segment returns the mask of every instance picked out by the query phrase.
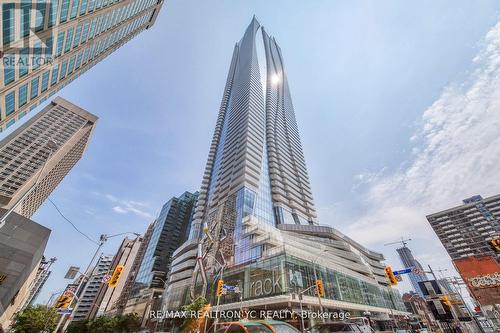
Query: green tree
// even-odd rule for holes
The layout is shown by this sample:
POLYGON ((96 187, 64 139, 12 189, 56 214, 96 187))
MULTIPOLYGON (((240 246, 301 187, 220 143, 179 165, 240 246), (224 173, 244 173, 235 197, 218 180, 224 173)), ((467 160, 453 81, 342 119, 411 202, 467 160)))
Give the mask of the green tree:
POLYGON ((24 310, 16 315, 15 322, 12 327, 13 332, 28 333, 51 332, 54 330, 57 324, 58 316, 56 309, 42 305, 38 305, 34 306, 29 306, 24 310))
POLYGON ((128 314, 124 315, 117 315, 116 317, 117 321, 117 325, 116 328, 118 332, 135 332, 140 330, 141 326, 141 319, 135 314, 128 314))
MULTIPOLYGON (((208 310, 209 305, 207 300, 203 297, 199 297, 191 303, 186 305, 182 308, 184 311, 197 313, 204 310, 204 309, 208 310)), ((202 329, 204 325, 204 318, 191 318, 187 317, 184 321, 181 327, 181 332, 189 332, 193 331, 197 329, 202 329)))
POLYGON ((90 333, 89 326, 89 321, 87 320, 81 320, 79 321, 72 321, 68 326, 66 330, 67 333, 90 333))

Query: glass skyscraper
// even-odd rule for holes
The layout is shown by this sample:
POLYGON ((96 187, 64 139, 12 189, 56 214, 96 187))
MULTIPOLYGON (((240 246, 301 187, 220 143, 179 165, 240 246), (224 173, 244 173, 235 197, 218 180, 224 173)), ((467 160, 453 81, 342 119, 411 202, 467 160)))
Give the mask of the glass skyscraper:
POLYGON ((138 34, 153 25, 164 0, 2 0, 0 11, 1 22, 0 39, 1 64, 0 73, 0 131, 11 125, 42 102, 138 34))
MULTIPOLYGON (((404 306, 398 293, 390 288, 384 273, 383 256, 364 247, 331 227, 320 225, 317 220, 305 161, 300 140, 281 50, 274 38, 253 18, 243 37, 235 46, 205 170, 189 239, 174 254, 164 304, 165 309, 175 309, 199 295, 205 296, 214 304, 214 281, 221 277, 227 284, 240 287, 241 295, 230 293, 220 298, 221 309, 259 308, 276 309, 298 306, 298 300, 290 295, 312 287, 316 275, 325 281, 326 294, 322 307, 329 309, 349 309, 359 314, 364 310, 371 311, 376 319, 388 319, 388 313, 404 312, 404 306)), ((313 308, 319 305, 312 288, 304 294, 303 303, 313 308)))

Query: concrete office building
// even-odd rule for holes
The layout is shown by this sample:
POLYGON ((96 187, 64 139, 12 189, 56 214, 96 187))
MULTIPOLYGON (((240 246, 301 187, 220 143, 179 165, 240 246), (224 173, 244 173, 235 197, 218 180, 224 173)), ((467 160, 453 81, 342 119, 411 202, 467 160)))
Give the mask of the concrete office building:
POLYGON ((19 203, 16 210, 19 214, 30 218, 63 179, 82 156, 88 144, 97 120, 96 116, 63 99, 58 97, 40 112, 9 135, 0 142, 0 203, 1 207, 8 209, 19 203))
MULTIPOLYGON (((400 295, 390 288, 384 273, 383 256, 366 248, 331 227, 318 225, 307 170, 301 145, 281 50, 273 37, 269 36, 254 17, 240 41, 235 46, 193 221, 189 240, 178 249, 174 255, 164 307, 173 310, 197 295, 205 295, 215 305, 213 282, 220 278, 227 284, 240 287, 242 294, 229 293, 220 298, 220 310, 237 309, 269 309, 299 308, 299 300, 291 295, 313 286, 316 274, 324 280, 326 296, 321 302, 324 309, 336 310, 345 309, 356 315, 369 310, 379 322, 388 321, 390 312, 396 315, 406 313, 400 295)), ((304 293, 303 307, 319 310, 320 305, 312 288, 304 293)))
MULTIPOLYGON (((37 276, 38 271, 47 242, 50 234, 50 230, 36 223, 31 220, 16 213, 12 213, 7 219, 5 224, 0 230, 0 324, 5 330, 9 325, 13 315, 29 296, 31 288, 37 276), (26 242, 27 238, 31 241, 26 242)), ((6 209, 0 209, 0 217, 6 213, 6 209)))
POLYGON ((424 270, 422 266, 414 257, 410 249, 404 245, 403 247, 396 249, 399 255, 400 259, 402 263, 405 268, 413 268, 416 270, 411 272, 407 275, 409 278, 412 286, 415 292, 421 297, 423 297, 423 293, 420 289, 418 282, 426 281, 427 277, 424 270))
POLYGON ((88 318, 93 320, 96 316, 107 315, 113 315, 118 313, 118 309, 117 305, 122 293, 125 289, 130 276, 134 274, 134 266, 133 264, 139 252, 143 239, 142 237, 137 237, 133 240, 126 238, 123 241, 114 257, 109 270, 111 275, 112 275, 118 265, 122 265, 124 267, 119 280, 116 286, 112 288, 106 283, 102 283, 95 301, 92 307, 88 318))
POLYGON ((153 25, 163 4, 163 0, 53 0, 37 1, 3 0, 1 5, 0 18, 3 23, 0 32, 1 51, 4 55, 0 76, 0 131, 11 125, 39 104, 140 33, 153 25))
POLYGON ((113 256, 107 255, 102 255, 98 260, 95 266, 86 273, 91 277, 86 281, 82 292, 79 298, 78 306, 73 310, 73 320, 76 321, 88 319, 94 304, 95 304, 102 282, 103 277, 107 274, 110 274, 112 261, 113 261, 113 256))
POLYGON ((427 216, 427 219, 442 243, 448 253, 453 260, 475 256, 482 256, 487 255, 495 257, 500 264, 500 253, 496 253, 487 242, 500 236, 500 195, 484 198, 479 195, 477 195, 464 200, 462 205, 441 211, 427 216))

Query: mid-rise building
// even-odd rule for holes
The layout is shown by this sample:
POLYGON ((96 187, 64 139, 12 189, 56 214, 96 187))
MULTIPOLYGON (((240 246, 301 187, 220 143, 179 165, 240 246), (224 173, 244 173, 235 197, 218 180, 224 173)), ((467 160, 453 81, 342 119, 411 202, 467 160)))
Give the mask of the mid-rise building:
POLYGON ((29 293, 24 301, 24 303, 19 306, 17 312, 23 311, 27 307, 33 305, 40 292, 51 273, 50 269, 52 265, 56 260, 56 258, 51 258, 47 260, 43 255, 41 262, 38 267, 36 276, 32 283, 30 284, 30 288, 29 293))
MULTIPOLYGON (((14 212, 10 214, 6 222, 0 229, 0 327, 7 329, 14 314, 28 299, 33 285, 38 275, 40 266, 48 239, 51 231, 45 227, 38 224, 33 221, 14 212)), ((6 213, 6 209, 0 209, 0 217, 6 213)))
POLYGON ((76 321, 88 319, 94 304, 95 304, 104 276, 110 273, 113 256, 107 255, 102 255, 98 260, 95 266, 88 272, 86 272, 89 278, 86 282, 82 292, 79 297, 78 306, 76 306, 73 312, 73 320, 76 321))
POLYGON ((442 243, 448 253, 453 260, 475 256, 480 256, 487 255, 495 257, 500 264, 500 252, 496 252, 488 242, 500 236, 500 194, 483 199, 479 194, 470 198, 464 199, 462 205, 451 208, 435 213, 428 215, 427 219, 442 243))
POLYGON ((134 263, 137 256, 143 240, 143 237, 137 237, 133 240, 126 238, 123 241, 114 257, 110 267, 110 274, 112 274, 118 266, 122 266, 123 268, 119 279, 115 287, 111 287, 106 283, 102 283, 97 296, 89 314, 88 318, 93 319, 97 316, 119 314, 118 300, 119 302, 121 295, 125 290, 130 276, 134 274, 134 263))
POLYGON ((7 209, 15 207, 15 211, 24 216, 31 217, 74 166, 81 158, 88 144, 97 120, 96 116, 63 99, 58 97, 41 111, 5 138, 0 141, 0 206, 7 209))
POLYGON ((425 272, 422 266, 414 257, 410 249, 405 245, 402 247, 397 249, 400 259, 402 263, 405 268, 412 268, 411 272, 407 274, 410 280, 412 286, 415 292, 421 297, 423 297, 423 294, 419 287, 418 282, 426 281, 427 277, 425 272))
POLYGON ((221 278, 227 286, 238 286, 241 293, 230 292, 220 297, 220 310, 299 308, 299 297, 304 307, 317 310, 322 307, 328 311, 347 310, 354 315, 362 315, 362 311, 370 311, 378 322, 388 321, 390 312, 396 315, 406 313, 400 295, 389 287, 384 273, 383 256, 364 247, 332 227, 321 225, 317 221, 309 179, 283 61, 283 53, 277 43, 254 18, 246 30, 244 36, 235 46, 205 170, 189 239, 174 254, 164 305, 165 309, 175 309, 199 295, 208 297, 212 305, 216 303, 214 282, 221 278), (324 283, 325 295, 320 304, 312 286, 320 277, 324 283))
POLYGON ((500 195, 483 198, 479 194, 463 200, 462 205, 428 215, 427 219, 453 261, 455 267, 466 284, 469 291, 475 301, 480 307, 482 312, 489 322, 496 330, 500 330, 500 284, 497 279, 500 274, 500 253, 491 242, 500 239, 500 195))
POLYGON ((163 0, 44 0, 40 1, 4 0, 1 3, 0 17, 3 25, 0 31, 0 51, 3 56, 0 73, 0 130, 5 129, 48 98, 137 35, 153 25, 163 4, 163 0))

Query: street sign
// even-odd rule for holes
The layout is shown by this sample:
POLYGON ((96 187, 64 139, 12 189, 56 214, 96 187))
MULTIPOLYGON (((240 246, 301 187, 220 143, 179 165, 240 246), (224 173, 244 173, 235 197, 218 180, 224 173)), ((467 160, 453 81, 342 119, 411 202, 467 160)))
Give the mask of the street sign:
POLYGON ((393 274, 396 275, 408 274, 408 273, 412 272, 412 268, 406 268, 401 270, 395 271, 393 271, 393 274))
POLYGON ((111 277, 111 275, 109 274, 105 274, 102 279, 102 283, 106 284, 110 281, 111 277))
POLYGON ((403 280, 401 275, 395 275, 396 279, 398 282, 402 282, 403 280))
POLYGON ((68 314, 72 312, 73 310, 73 308, 58 308, 57 311, 57 313, 62 314, 68 314))

